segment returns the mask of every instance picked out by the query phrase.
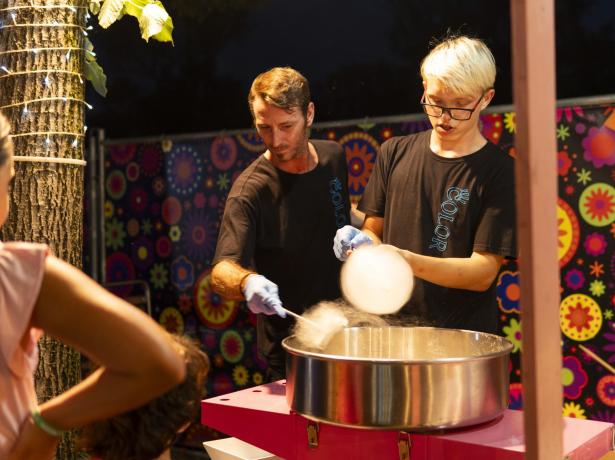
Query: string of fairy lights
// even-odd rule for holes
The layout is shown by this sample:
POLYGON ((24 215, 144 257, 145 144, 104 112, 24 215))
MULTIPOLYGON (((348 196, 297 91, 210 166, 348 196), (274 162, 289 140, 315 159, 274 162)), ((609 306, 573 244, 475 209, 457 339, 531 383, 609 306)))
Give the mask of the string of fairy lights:
MULTIPOLYGON (((88 35, 88 30, 92 29, 92 25, 86 25, 90 17, 87 5, 54 4, 35 4, 34 0, 30 0, 30 5, 17 5, 0 8, 0 31, 13 28, 55 28, 76 29, 80 30, 85 39, 88 35), (19 21, 18 11, 27 10, 38 10, 66 10, 75 14, 84 13, 86 26, 74 23, 53 21, 48 22, 24 23, 19 21)), ((82 85, 84 76, 82 73, 64 69, 50 68, 23 70, 9 68, 3 61, 0 65, 0 80, 10 78, 27 75, 35 75, 40 76, 44 89, 50 89, 57 75, 65 75, 76 78, 82 85)), ((49 52, 62 53, 62 59, 67 66, 77 53, 88 53, 92 56, 97 56, 92 50, 85 47, 66 46, 68 47, 36 47, 4 50, 0 51, 0 59, 6 56, 22 53, 31 53, 35 56, 49 52)), ((0 106, 0 110, 21 107, 21 116, 22 120, 31 115, 33 105, 46 102, 75 103, 83 105, 89 109, 94 108, 82 98, 67 96, 49 96, 14 102, 0 106)), ((25 137, 40 137, 46 150, 50 149, 53 137, 65 137, 72 138, 71 148, 78 148, 80 141, 84 139, 88 127, 84 125, 83 132, 51 131, 40 131, 22 132, 11 135, 12 138, 25 137)), ((84 160, 54 157, 28 156, 15 156, 14 161, 57 163, 80 165, 87 164, 84 160)))

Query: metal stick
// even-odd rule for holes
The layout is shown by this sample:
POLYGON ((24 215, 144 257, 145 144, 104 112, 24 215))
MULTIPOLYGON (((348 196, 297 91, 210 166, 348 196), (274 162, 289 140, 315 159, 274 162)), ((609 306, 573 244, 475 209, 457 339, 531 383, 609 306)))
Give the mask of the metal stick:
POLYGON ((603 366, 613 374, 615 374, 615 368, 614 368, 609 364, 589 349, 583 345, 579 345, 579 348, 600 364, 603 366))
POLYGON ((313 327, 317 328, 318 329, 323 329, 319 324, 298 314, 283 307, 281 308, 288 314, 298 320, 304 321, 308 323, 313 327))

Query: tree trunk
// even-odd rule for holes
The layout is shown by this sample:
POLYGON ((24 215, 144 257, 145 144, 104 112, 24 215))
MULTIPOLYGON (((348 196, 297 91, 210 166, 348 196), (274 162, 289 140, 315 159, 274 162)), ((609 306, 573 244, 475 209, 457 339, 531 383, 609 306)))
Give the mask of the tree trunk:
MULTIPOLYGON (((11 122, 16 156, 29 157, 15 160, 16 175, 11 194, 11 211, 7 222, 0 233, 2 240, 22 240, 48 244, 55 255, 81 268, 82 255, 83 165, 69 160, 83 160, 84 110, 84 31, 87 2, 83 0, 0 0, 0 66, 5 66, 6 70, 0 70, 0 107, 11 122)), ((57 341, 45 336, 39 343, 40 360, 36 378, 36 389, 40 403, 74 386, 81 379, 79 354, 57 341)), ((57 459, 76 459, 77 455, 73 443, 73 434, 66 434, 57 452, 57 459)))

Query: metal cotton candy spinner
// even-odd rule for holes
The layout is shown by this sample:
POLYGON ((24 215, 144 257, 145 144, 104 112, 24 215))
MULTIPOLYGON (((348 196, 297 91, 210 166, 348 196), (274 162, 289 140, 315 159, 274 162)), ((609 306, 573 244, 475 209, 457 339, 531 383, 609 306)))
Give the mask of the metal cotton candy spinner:
POLYGON ((502 337, 480 332, 426 327, 347 327, 334 336, 323 350, 308 349, 294 336, 284 339, 282 345, 286 351, 286 398, 291 409, 313 420, 354 427, 424 431, 473 425, 495 419, 507 408, 509 379, 508 366, 512 344, 502 337))
MULTIPOLYGON (((488 421, 498 417, 507 408, 509 378, 508 365, 512 344, 502 337, 481 332, 427 327, 397 327, 380 324, 366 326, 360 322, 347 325, 316 346, 310 346, 299 334, 283 339, 282 345, 286 352, 286 398, 291 409, 310 419, 345 426, 379 429, 400 429, 414 431, 424 431, 463 427, 488 421)), ((368 248, 354 251, 342 272, 342 287, 345 297, 357 308, 382 314, 397 311, 409 298, 413 285, 406 282, 413 275, 402 257, 390 248, 368 248)))

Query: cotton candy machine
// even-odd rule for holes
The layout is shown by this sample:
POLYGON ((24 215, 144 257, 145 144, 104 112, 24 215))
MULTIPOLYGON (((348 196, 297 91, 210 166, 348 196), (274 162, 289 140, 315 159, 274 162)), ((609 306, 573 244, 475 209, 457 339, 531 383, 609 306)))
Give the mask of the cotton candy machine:
POLYGON ((492 334, 461 330, 424 327, 351 327, 338 332, 323 351, 307 350, 295 336, 287 337, 282 343, 287 352, 287 374, 286 397, 290 408, 310 419, 351 427, 421 431, 468 426, 492 420, 502 414, 508 405, 509 371, 509 355, 513 346, 506 339, 492 334))
MULTIPOLYGON (((506 404, 507 358, 511 348, 509 343, 498 337, 466 331, 454 331, 432 334, 429 329, 370 331, 364 329, 343 332, 342 339, 320 356, 297 348, 290 337, 285 345, 291 354, 292 385, 283 380, 212 397, 201 402, 201 420, 203 424, 285 459, 302 460, 414 460, 437 459, 456 460, 479 459, 525 460, 524 413, 516 410, 503 410, 506 404), (494 421, 454 430, 419 432, 433 427, 457 427, 491 419, 494 421), (331 354, 339 346, 345 355, 331 354), (405 347, 390 343, 394 339, 405 347), (374 339, 359 339, 366 334, 374 339), (382 345, 386 339, 391 348, 382 345), (288 401, 298 409, 291 410, 288 401), (399 426, 409 427, 400 431, 399 426)), ((598 459, 613 449, 613 424, 575 418, 563 418, 563 455, 570 460, 598 459)))

